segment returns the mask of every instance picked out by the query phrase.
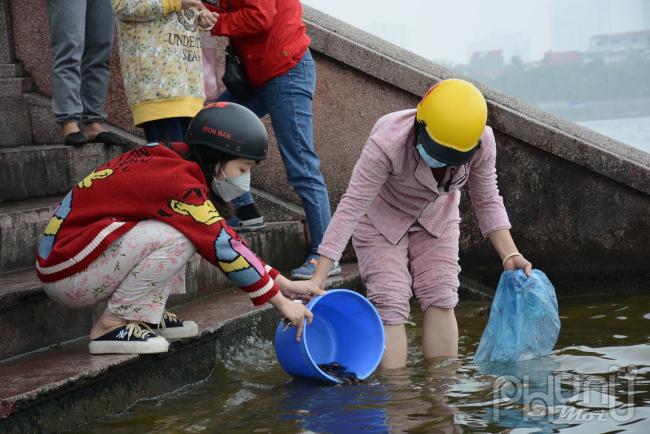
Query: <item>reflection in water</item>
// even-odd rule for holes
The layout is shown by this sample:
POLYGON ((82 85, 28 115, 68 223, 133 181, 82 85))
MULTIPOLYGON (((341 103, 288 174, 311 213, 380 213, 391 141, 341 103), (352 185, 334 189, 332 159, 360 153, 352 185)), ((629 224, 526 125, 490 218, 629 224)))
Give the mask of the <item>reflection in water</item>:
POLYGON ((318 433, 328 433, 332 432, 352 434, 362 432, 377 434, 390 432, 386 408, 390 399, 388 386, 376 382, 356 385, 355 387, 322 385, 300 380, 292 380, 285 388, 280 405, 282 419, 294 421, 305 430, 318 433))
MULTIPOLYGON (((425 362, 419 349, 420 327, 407 327, 410 348, 409 365, 404 369, 380 372, 364 384, 331 386, 290 379, 276 363, 271 341, 253 336, 243 340, 235 347, 223 349, 225 356, 207 381, 172 395, 139 403, 124 414, 110 418, 82 432, 89 433, 254 433, 367 433, 551 432, 582 433, 609 432, 650 433, 650 296, 600 296, 597 303, 592 296, 559 300, 562 329, 556 351, 550 356, 516 364, 474 365, 472 357, 487 320, 485 304, 465 302, 456 310, 461 334, 458 360, 442 359, 425 362)), ((421 323, 419 309, 414 309, 414 322, 421 323)))

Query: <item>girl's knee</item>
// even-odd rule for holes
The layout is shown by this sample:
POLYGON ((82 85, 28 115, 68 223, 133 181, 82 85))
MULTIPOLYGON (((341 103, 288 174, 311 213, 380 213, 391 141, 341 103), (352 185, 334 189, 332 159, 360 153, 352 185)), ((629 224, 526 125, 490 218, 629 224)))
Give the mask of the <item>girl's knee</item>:
POLYGON ((145 224, 145 230, 151 233, 158 245, 158 249, 164 250, 168 250, 175 256, 181 257, 187 260, 197 251, 193 243, 184 234, 174 227, 162 222, 154 221, 146 221, 138 224, 138 226, 145 224))
POLYGON ((193 256, 196 251, 195 245, 182 233, 177 231, 177 233, 173 241, 177 251, 179 255, 187 261, 193 256))
POLYGON ((425 311, 430 307, 434 307, 442 309, 450 309, 455 307, 459 301, 458 294, 459 281, 457 273, 451 271, 441 274, 428 273, 428 276, 423 276, 414 283, 414 293, 423 311, 425 311))
POLYGON ((445 310, 453 312, 454 307, 458 304, 459 299, 456 287, 444 287, 442 288, 437 288, 420 295, 417 298, 423 312, 432 307, 441 310, 445 310))
POLYGON ((410 312, 409 299, 402 300, 398 300, 389 297, 373 295, 373 296, 369 295, 369 299, 377 310, 384 325, 398 325, 407 323, 410 312))

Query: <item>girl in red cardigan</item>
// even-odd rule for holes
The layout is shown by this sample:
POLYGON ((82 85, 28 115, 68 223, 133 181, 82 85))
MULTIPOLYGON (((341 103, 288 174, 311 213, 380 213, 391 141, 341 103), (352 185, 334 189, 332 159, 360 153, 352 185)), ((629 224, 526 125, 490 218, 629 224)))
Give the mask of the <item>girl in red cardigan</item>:
POLYGON ((199 330, 194 322, 181 320, 163 309, 169 293, 185 293, 185 266, 196 251, 224 272, 232 282, 248 294, 255 306, 270 302, 297 328, 299 340, 305 316, 309 322, 313 316, 304 306, 290 301, 290 297, 323 293, 314 284, 307 282, 292 282, 257 257, 227 224, 218 209, 225 210, 227 201, 247 190, 252 166, 267 157, 266 130, 257 116, 248 109, 233 103, 217 103, 202 110, 191 123, 186 143, 152 143, 121 155, 97 168, 74 187, 60 203, 40 240, 37 257, 37 272, 51 298, 69 307, 88 307, 108 298, 107 309, 90 331, 90 353, 154 353, 168 351, 168 339, 195 336, 199 330))

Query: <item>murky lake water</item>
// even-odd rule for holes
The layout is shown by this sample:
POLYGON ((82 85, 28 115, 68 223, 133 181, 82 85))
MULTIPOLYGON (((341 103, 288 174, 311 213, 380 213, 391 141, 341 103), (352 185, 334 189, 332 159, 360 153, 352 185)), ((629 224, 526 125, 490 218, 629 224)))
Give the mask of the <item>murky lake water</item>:
MULTIPOLYGON (((546 358, 508 366, 477 367, 471 359, 487 320, 487 303, 462 302, 457 309, 460 332, 460 358, 456 361, 443 359, 424 363, 419 346, 419 327, 407 326, 411 348, 408 367, 403 370, 376 374, 368 384, 349 386, 326 386, 292 380, 278 367, 271 341, 251 336, 229 350, 208 380, 172 395, 139 403, 123 413, 77 433, 378 433, 535 432, 589 433, 613 432, 650 433, 650 295, 579 297, 559 300, 562 328, 556 351, 546 358)), ((414 308, 414 322, 421 323, 421 314, 414 308)))
POLYGON ((650 153, 650 116, 644 117, 626 118, 589 121, 578 122, 579 124, 615 139, 644 151, 650 153))

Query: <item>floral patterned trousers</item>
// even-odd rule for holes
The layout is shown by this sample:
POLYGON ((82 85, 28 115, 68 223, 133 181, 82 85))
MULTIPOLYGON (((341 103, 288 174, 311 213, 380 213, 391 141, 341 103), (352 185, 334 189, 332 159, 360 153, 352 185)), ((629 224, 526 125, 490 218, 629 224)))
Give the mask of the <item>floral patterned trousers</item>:
POLYGON ((185 293, 185 266, 197 250, 186 236, 171 226, 154 220, 146 220, 139 223, 132 229, 114 242, 94 261, 83 271, 62 280, 45 284, 45 291, 49 297, 66 306, 74 308, 91 307, 108 298, 108 305, 105 313, 132 321, 141 321, 156 324, 160 322, 168 296, 175 293, 185 293))

